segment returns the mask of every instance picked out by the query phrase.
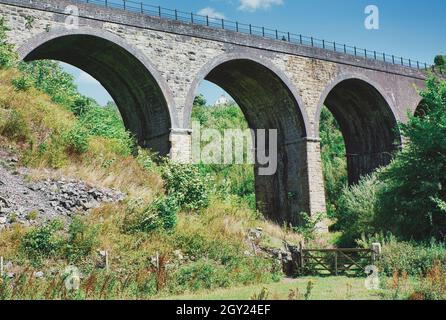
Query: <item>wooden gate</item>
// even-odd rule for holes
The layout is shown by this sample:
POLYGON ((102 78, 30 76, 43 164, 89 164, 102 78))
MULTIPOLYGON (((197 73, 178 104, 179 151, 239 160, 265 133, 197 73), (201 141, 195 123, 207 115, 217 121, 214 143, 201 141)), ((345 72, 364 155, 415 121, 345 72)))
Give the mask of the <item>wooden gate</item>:
POLYGON ((300 267, 301 273, 309 274, 342 275, 353 275, 364 274, 367 266, 376 264, 376 254, 374 250, 370 249, 322 249, 318 250, 304 249, 300 249, 300 267))

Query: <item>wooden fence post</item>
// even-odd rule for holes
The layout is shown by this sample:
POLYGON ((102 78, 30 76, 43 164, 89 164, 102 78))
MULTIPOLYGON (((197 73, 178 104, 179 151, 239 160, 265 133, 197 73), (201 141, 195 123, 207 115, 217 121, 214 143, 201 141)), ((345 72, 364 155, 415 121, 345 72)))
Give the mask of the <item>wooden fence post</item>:
POLYGON ((335 251, 334 256, 334 262, 335 272, 335 276, 338 276, 338 253, 339 252, 335 251))
POLYGON ((304 267, 304 244, 302 240, 299 244, 300 258, 300 268, 303 269, 304 267))

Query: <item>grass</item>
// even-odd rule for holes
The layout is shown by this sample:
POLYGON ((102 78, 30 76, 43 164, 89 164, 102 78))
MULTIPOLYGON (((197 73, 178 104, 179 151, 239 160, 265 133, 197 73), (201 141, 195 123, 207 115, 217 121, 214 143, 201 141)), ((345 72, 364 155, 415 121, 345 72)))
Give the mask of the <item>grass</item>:
POLYGON ((177 300, 249 300, 255 295, 259 294, 263 288, 267 289, 269 293, 268 299, 273 300, 289 300, 290 291, 298 291, 303 298, 307 290, 308 283, 311 282, 314 284, 309 300, 380 300, 386 290, 368 290, 365 286, 364 278, 330 277, 304 277, 297 279, 285 279, 281 282, 262 285, 256 285, 238 288, 222 289, 182 295, 164 297, 160 299, 177 300))

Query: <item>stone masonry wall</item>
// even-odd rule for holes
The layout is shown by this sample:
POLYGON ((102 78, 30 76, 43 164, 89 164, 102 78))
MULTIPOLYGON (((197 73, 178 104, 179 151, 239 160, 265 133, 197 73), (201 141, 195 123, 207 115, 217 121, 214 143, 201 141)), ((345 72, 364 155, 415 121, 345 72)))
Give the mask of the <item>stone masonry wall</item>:
MULTIPOLYGON (((307 162, 309 211, 313 213, 325 211, 325 200, 319 140, 319 112, 327 94, 338 82, 351 78, 361 79, 373 85, 384 97, 392 109, 397 120, 405 120, 407 112, 414 112, 419 102, 419 98, 415 87, 423 85, 424 75, 419 71, 318 49, 312 48, 220 30, 159 19, 117 10, 81 4, 77 4, 80 10, 80 30, 72 30, 73 34, 95 30, 119 37, 131 48, 140 52, 151 62, 162 78, 155 80, 165 83, 168 92, 173 98, 169 106, 174 112, 174 120, 170 140, 172 144, 171 156, 185 163, 191 154, 188 116, 192 107, 191 99, 202 79, 207 75, 202 73, 216 61, 227 55, 236 55, 241 58, 263 61, 273 70, 278 70, 282 78, 287 79, 291 90, 296 93, 301 113, 306 126, 306 151, 307 162)), ((19 49, 23 57, 34 49, 30 43, 34 44, 36 38, 66 28, 64 8, 74 2, 58 0, 50 0, 34 2, 23 0, 0 0, 0 16, 6 17, 11 31, 7 32, 10 39, 19 49)))

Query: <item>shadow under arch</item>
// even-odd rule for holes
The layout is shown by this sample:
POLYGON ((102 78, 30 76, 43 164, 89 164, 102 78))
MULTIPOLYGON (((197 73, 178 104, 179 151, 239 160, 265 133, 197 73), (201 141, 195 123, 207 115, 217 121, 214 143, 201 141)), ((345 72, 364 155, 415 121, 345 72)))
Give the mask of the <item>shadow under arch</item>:
POLYGON ((20 47, 18 51, 20 58, 26 62, 45 59, 60 61, 74 66, 88 73, 100 83, 109 93, 115 101, 122 116, 126 128, 136 136, 139 144, 163 155, 168 155, 171 148, 169 139, 171 128, 178 127, 173 97, 164 80, 156 69, 140 51, 110 32, 89 28, 81 28, 73 30, 62 28, 37 35, 20 47))
POLYGON ((315 134, 319 135, 321 109, 324 105, 330 110, 341 128, 346 148, 349 183, 356 184, 362 176, 372 173, 378 168, 389 164, 395 152, 402 147, 402 138, 398 128, 398 124, 401 118, 391 100, 387 97, 385 92, 378 84, 363 76, 344 74, 335 79, 325 90, 322 95, 317 109, 315 125, 315 134))
POLYGON ((220 56, 203 67, 194 81, 187 98, 183 122, 185 127, 191 127, 191 114, 193 103, 198 87, 203 80, 207 80, 217 85, 230 94, 240 107, 251 129, 277 129, 278 141, 277 171, 272 176, 263 176, 259 174, 259 164, 254 165, 256 198, 258 209, 271 220, 281 223, 285 222, 299 225, 299 212, 309 212, 309 195, 306 142, 308 123, 301 100, 297 95, 290 81, 269 62, 264 61, 246 54, 233 53, 220 56))

